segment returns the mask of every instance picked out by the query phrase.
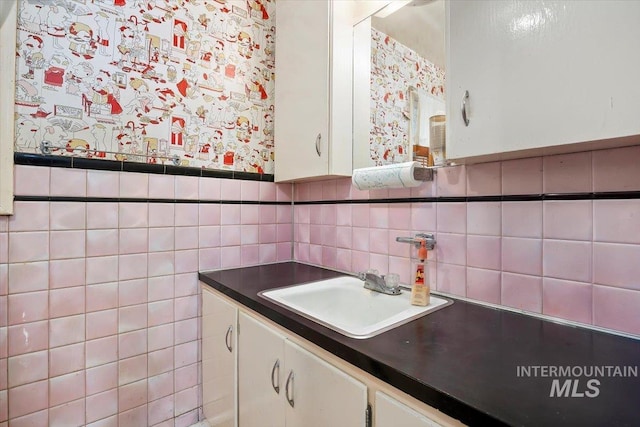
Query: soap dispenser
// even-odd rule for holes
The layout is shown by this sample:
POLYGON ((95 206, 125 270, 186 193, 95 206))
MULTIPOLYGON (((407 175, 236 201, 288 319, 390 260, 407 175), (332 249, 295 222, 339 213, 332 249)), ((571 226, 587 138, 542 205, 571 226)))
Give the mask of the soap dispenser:
POLYGON ((427 306, 430 302, 430 290, 428 274, 428 270, 425 262, 428 256, 428 251, 426 247, 426 242, 422 239, 417 254, 418 261, 414 264, 413 273, 413 279, 411 297, 411 304, 418 306, 427 306))

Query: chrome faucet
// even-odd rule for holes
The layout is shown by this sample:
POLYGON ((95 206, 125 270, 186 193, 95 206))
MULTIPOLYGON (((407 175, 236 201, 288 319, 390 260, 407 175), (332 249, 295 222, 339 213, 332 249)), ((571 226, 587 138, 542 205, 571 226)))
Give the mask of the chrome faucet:
POLYGON ((364 281, 364 287, 367 289, 386 294, 391 295, 399 295, 401 291, 398 285, 394 286, 388 286, 385 280, 385 276, 381 275, 371 272, 362 272, 358 274, 359 279, 364 281))

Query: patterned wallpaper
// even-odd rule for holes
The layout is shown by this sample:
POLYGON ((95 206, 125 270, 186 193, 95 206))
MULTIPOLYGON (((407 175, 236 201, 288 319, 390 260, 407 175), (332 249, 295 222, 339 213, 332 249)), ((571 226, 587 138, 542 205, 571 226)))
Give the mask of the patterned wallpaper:
MULTIPOLYGON (((376 165, 395 163, 411 160, 411 151, 408 139, 409 121, 408 87, 414 87, 419 95, 423 112, 430 106, 435 105, 437 111, 440 104, 444 110, 444 89, 445 71, 384 33, 372 28, 371 105, 370 155, 376 165)), ((423 114, 420 127, 422 133, 429 132, 423 114)))
POLYGON ((47 141, 54 147, 52 154, 156 163, 170 163, 167 157, 179 156, 180 165, 273 174, 273 119, 275 8, 273 0, 19 0, 16 94, 16 151, 40 153, 40 141, 47 141))

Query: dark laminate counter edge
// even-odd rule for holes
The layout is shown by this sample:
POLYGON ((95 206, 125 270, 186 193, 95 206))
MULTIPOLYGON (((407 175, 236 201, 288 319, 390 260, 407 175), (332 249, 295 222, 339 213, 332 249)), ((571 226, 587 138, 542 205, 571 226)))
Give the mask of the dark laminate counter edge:
MULTIPOLYGON (((519 408, 507 408, 502 395, 494 396, 496 390, 486 382, 492 378, 481 371, 482 365, 472 358, 471 365, 478 364, 475 371, 467 366, 463 356, 459 368, 453 369, 449 366, 444 374, 436 374, 436 379, 459 380, 460 386, 480 386, 478 393, 488 395, 482 406, 464 401, 464 397, 475 397, 473 393, 455 392, 457 383, 452 393, 412 375, 415 366, 398 362, 398 357, 388 357, 387 349, 380 346, 393 346, 393 351, 402 352, 405 338, 411 338, 415 332, 407 325, 396 328, 396 334, 389 334, 385 339, 377 339, 383 335, 366 340, 357 340, 345 337, 312 321, 289 311, 257 296, 257 292, 267 289, 339 276, 344 274, 330 270, 294 262, 200 273, 198 279, 246 307, 262 315, 295 334, 334 354, 345 361, 444 413, 469 425, 542 425, 548 423, 550 415, 553 421, 558 421, 553 414, 536 414, 536 404, 522 403, 519 408), (489 411, 478 408, 486 405, 486 399, 490 399, 489 411), (521 416, 513 413, 517 410, 528 412, 521 416), (383 362, 384 358, 397 361, 391 364, 383 362)), ((481 320, 497 318, 505 323, 498 323, 497 327, 516 330, 516 336, 524 332, 535 334, 537 330, 546 326, 552 330, 540 334, 550 343, 541 349, 534 347, 534 355, 543 359, 529 360, 539 363, 545 361, 547 347, 562 344, 566 334, 580 336, 572 341, 583 342, 598 332, 579 329, 571 330, 561 329, 569 327, 524 316, 456 300, 457 308, 448 313, 472 311, 475 316, 462 321, 478 319, 477 313, 487 315, 481 320), (557 328, 561 328, 560 340, 554 336, 557 328)), ((437 324, 435 313, 421 319, 432 318, 429 335, 450 328, 456 333, 460 333, 460 323, 454 324, 455 316, 439 316, 453 325, 437 324)), ((507 345, 521 347, 520 342, 513 343, 513 331, 506 331, 503 338, 507 345)), ((508 363, 501 369, 512 373, 508 374, 500 372, 499 380, 512 382, 513 372, 508 371, 508 363)), ((527 390, 540 394, 540 387, 527 385, 527 390)), ((630 416, 624 419, 640 419, 640 415, 630 411, 630 416)), ((493 361, 488 364, 495 370, 489 374, 495 375, 496 366, 501 364, 493 361)), ((453 340, 451 336, 438 337, 444 342, 453 340)), ((640 348, 639 344, 632 347, 634 357, 640 348)), ((437 347, 436 341, 430 341, 428 345, 437 347)), ((563 420, 569 415, 562 413, 559 419, 563 420)), ((428 357, 438 356, 435 349, 428 357)), ((496 326, 488 323, 485 330, 496 326)), ((633 392, 640 391, 634 384, 633 392)), ((466 346, 465 337, 459 337, 466 346)), ((508 390, 500 393, 509 395, 508 390)), ((548 394, 548 387, 542 392, 548 394)), ((508 395, 507 401, 514 398, 508 395)), ((545 403, 539 396, 538 401, 545 403)), ((609 336, 603 342, 608 343, 609 336)))

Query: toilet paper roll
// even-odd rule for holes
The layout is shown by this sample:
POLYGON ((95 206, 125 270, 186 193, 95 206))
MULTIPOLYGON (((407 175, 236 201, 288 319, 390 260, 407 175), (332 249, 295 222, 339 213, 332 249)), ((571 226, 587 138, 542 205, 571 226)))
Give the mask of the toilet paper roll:
POLYGON ((352 184, 360 190, 395 188, 407 188, 419 186, 423 181, 414 178, 416 169, 421 167, 417 161, 407 162, 366 168, 354 169, 352 176, 352 184))

